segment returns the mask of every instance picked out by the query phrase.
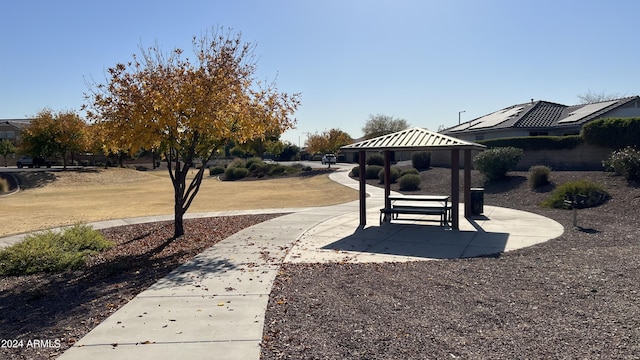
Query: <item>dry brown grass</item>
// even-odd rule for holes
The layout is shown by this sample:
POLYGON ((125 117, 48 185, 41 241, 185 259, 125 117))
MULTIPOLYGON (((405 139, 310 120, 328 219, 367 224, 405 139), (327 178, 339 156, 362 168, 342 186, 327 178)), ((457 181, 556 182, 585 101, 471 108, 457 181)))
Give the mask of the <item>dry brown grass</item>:
MULTIPOLYGON (((173 214, 173 187, 166 171, 143 172, 116 168, 87 171, 68 171, 52 173, 23 173, 22 178, 24 190, 15 195, 0 198, 0 208, 3 214, 0 236, 72 224, 80 221, 86 222, 151 215, 173 214)), ((211 178, 204 178, 200 191, 188 212, 196 212, 333 205, 357 199, 357 191, 348 188, 331 181, 326 174, 312 177, 292 177, 266 180, 226 182, 211 178)))

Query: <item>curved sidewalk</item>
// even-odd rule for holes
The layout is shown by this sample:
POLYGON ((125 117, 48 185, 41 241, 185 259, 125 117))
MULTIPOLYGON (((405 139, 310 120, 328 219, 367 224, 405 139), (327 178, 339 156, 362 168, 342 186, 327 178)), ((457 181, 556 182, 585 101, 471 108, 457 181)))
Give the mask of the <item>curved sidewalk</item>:
MULTIPOLYGON (((371 226, 359 228, 358 201, 327 207, 291 209, 292 213, 256 225, 241 231, 208 249, 177 269, 140 294, 104 321, 63 354, 59 359, 211 359, 259 359, 265 312, 273 282, 282 262, 354 261, 399 261, 468 256, 505 251, 542 242, 561 235, 564 229, 555 221, 536 215, 503 208, 485 207, 486 217, 470 222, 461 221, 461 231, 452 231, 433 226, 420 226, 418 221, 378 226, 379 209, 383 202, 383 189, 367 187, 368 220, 371 226)), ((359 186, 343 170, 332 174, 332 179, 350 187, 359 186)), ((123 225, 117 221, 95 224, 96 227, 123 225)), ((126 219, 126 224, 152 218, 126 219)), ((213 213, 190 216, 212 216, 213 213)))

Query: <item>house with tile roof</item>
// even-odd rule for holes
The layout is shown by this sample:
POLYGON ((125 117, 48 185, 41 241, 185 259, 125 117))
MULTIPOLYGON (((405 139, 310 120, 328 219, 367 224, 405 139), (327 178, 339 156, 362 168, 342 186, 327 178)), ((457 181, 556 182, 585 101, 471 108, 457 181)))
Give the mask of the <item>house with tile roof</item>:
POLYGON ((441 131, 442 134, 468 141, 477 141, 498 138, 532 136, 554 136, 577 135, 585 124, 598 119, 613 118, 640 117, 640 96, 633 96, 619 99, 587 104, 575 105, 570 106, 541 100, 511 106, 441 131))
POLYGON ((24 129, 31 123, 31 119, 0 119, 0 141, 7 139, 15 144, 17 144, 20 139, 21 134, 24 129))

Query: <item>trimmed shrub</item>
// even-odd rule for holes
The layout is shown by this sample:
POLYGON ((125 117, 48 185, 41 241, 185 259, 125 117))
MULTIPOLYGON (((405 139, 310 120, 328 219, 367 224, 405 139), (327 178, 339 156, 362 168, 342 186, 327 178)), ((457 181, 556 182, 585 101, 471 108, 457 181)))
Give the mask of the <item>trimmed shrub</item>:
POLYGON ((402 176, 398 179, 399 185, 399 190, 402 191, 411 191, 418 190, 419 188, 420 182, 421 180, 419 175, 413 174, 406 174, 402 176))
POLYGON ((229 168, 247 168, 246 165, 246 161, 242 159, 238 158, 236 158, 230 162, 227 166, 227 170, 229 168))
MULTIPOLYGON (((390 170, 390 179, 391 183, 396 183, 398 178, 399 178, 400 171, 399 169, 395 167, 391 167, 390 170)), ((380 184, 384 183, 384 177, 385 173, 384 168, 383 169, 379 171, 378 176, 380 184)))
POLYGON ((356 166, 351 169, 351 176, 354 177, 358 178, 360 174, 360 166, 356 166))
POLYGON ((214 176, 216 175, 223 174, 225 171, 224 167, 220 166, 214 166, 216 167, 209 168, 209 172, 210 176, 214 176))
POLYGON ((478 141, 478 143, 485 145, 489 148, 504 147, 513 147, 525 150, 566 150, 573 149, 578 145, 584 142, 581 136, 577 135, 569 135, 567 136, 538 136, 516 137, 491 139, 478 141))
POLYGON ((246 161, 244 166, 249 169, 250 169, 253 164, 264 164, 264 162, 261 158, 257 157, 252 157, 246 161))
POLYGON ((426 170, 430 168, 431 153, 426 151, 418 151, 420 152, 416 152, 412 153, 412 164, 415 169, 422 170, 426 170))
POLYGON ((542 206, 556 208, 566 208, 564 201, 567 200, 577 201, 576 208, 583 208, 594 207, 602 204, 610 198, 609 194, 599 185, 590 181, 584 180, 579 180, 572 182, 564 183, 557 188, 552 195, 552 196, 541 203, 542 206))
POLYGON ((587 143, 597 145, 608 147, 615 149, 619 149, 630 146, 640 147, 640 117, 634 118, 609 118, 592 121, 584 125, 582 129, 582 136, 587 143))
POLYGON ((259 177, 259 178, 264 176, 269 173, 270 169, 270 165, 267 164, 263 162, 252 162, 248 169, 251 176, 259 177))
POLYGON ((408 174, 412 174, 419 175, 419 171, 415 168, 409 168, 411 169, 406 169, 401 171, 400 176, 400 177, 405 175, 408 174))
POLYGON ((248 176, 249 172, 248 168, 242 167, 236 167, 228 166, 226 170, 225 171, 225 180, 236 180, 244 178, 248 176))
POLYGON ((515 168, 523 153, 522 149, 510 147, 504 147, 502 148, 495 148, 483 151, 474 157, 473 162, 474 167, 478 170, 490 181, 497 180, 505 177, 507 172, 515 168))
POLYGON ((532 190, 545 185, 549 184, 549 177, 551 170, 548 166, 538 165, 536 166, 532 166, 529 170, 528 178, 528 182, 529 186, 532 190))
POLYGON ((384 166, 384 157, 381 155, 377 154, 373 154, 366 160, 366 164, 369 165, 373 165, 384 166))
POLYGON ((279 164, 278 165, 272 166, 269 170, 269 175, 272 176, 276 176, 281 175, 287 172, 287 167, 279 164))
POLYGON ((623 176, 629 181, 635 181, 640 180, 640 151, 630 147, 626 147, 626 148, 613 152, 607 160, 603 161, 603 165, 606 171, 610 171, 623 176))
POLYGON ((378 175, 379 173, 383 168, 383 166, 377 165, 370 165, 365 167, 365 178, 368 179, 378 179, 378 175))
POLYGON ((0 250, 0 275, 23 275, 43 272, 48 273, 57 273, 69 269, 77 269, 85 266, 88 256, 112 247, 113 243, 105 239, 101 233, 87 225, 77 224, 58 233, 48 231, 29 235, 21 242, 7 248, 0 250))

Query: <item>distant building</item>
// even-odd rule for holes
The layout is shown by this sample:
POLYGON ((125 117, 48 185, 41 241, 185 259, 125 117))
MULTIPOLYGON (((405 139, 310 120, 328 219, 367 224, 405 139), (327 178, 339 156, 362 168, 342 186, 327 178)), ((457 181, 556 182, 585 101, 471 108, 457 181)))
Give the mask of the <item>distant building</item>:
POLYGON ((0 119, 0 141, 6 139, 11 140, 15 145, 19 142, 23 130, 30 125, 32 119, 0 119))
POLYGON ((613 118, 640 117, 640 96, 634 96, 619 99, 595 103, 569 106, 545 101, 532 101, 528 103, 518 104, 466 122, 441 131, 442 134, 468 141, 477 141, 496 138, 551 135, 551 136, 578 135, 585 124, 598 119, 613 118))

